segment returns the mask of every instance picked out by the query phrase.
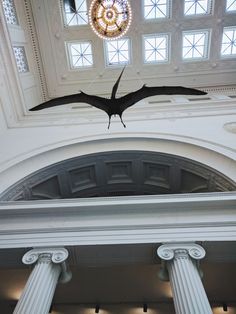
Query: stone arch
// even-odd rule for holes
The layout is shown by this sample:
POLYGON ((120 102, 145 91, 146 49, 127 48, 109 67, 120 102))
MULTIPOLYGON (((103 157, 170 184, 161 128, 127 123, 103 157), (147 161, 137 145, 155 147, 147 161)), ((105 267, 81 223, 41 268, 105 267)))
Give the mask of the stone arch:
POLYGON ((166 194, 191 193, 202 192, 220 192, 234 190, 236 189, 236 184, 231 180, 221 173, 210 167, 198 162, 179 156, 171 154, 138 150, 122 150, 120 151, 111 151, 95 153, 71 158, 52 164, 32 173, 26 177, 17 182, 6 190, 1 196, 1 200, 30 200, 72 198, 85 197, 137 195, 166 194))

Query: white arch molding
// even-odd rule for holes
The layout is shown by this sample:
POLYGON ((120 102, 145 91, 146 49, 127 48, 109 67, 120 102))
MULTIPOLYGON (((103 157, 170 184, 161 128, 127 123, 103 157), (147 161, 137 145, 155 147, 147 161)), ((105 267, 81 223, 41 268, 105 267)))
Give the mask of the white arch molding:
POLYGON ((112 135, 108 138, 106 133, 106 137, 94 138, 78 138, 41 147, 37 150, 32 150, 13 159, 2 165, 1 169, 0 178, 1 183, 0 190, 0 194, 16 182, 37 171, 52 164, 75 157, 91 154, 112 151, 131 150, 135 151, 139 150, 152 152, 165 153, 187 158, 194 161, 199 162, 216 170, 232 180, 236 182, 236 165, 233 156, 233 152, 213 144, 189 138, 189 140, 179 138, 178 140, 158 137, 153 135, 147 136, 140 136, 124 137, 112 135))

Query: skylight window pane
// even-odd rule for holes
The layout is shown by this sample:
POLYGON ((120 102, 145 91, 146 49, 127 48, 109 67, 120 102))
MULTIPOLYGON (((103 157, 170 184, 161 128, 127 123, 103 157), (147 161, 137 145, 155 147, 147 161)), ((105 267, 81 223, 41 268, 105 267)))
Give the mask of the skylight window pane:
POLYGON ((236 11, 236 0, 227 0, 226 7, 226 12, 236 11))
POLYGON ((224 56, 236 56, 236 26, 234 27, 225 27, 223 31, 222 41, 221 50, 221 55, 224 56))
POLYGON ((14 2, 13 0, 3 0, 2 2, 3 10, 6 20, 7 23, 9 24, 18 25, 18 20, 15 7, 14 2))
POLYGON ((209 31, 204 31, 184 32, 183 33, 183 40, 182 55, 183 59, 187 60, 194 59, 192 60, 197 60, 206 59, 208 56, 208 47, 209 35, 209 31))
POLYGON ((184 14, 187 15, 195 15, 210 14, 211 12, 212 0, 185 0, 184 9, 184 14))
POLYGON ((65 17, 65 21, 66 25, 70 26, 79 25, 83 25, 88 24, 87 4, 86 1, 87 0, 63 0, 65 17))
POLYGON ((78 42, 76 43, 68 43, 67 46, 69 57, 70 63, 70 67, 73 69, 87 67, 92 67, 93 65, 93 60, 91 43, 89 42, 78 42))
POLYGON ((145 36, 143 37, 144 55, 144 62, 147 63, 159 63, 168 62, 168 46, 169 38, 168 34, 158 34, 156 35, 145 36))
POLYGON ((168 18, 169 16, 170 7, 169 2, 171 0, 143 0, 144 18, 147 19, 153 19, 168 18))
POLYGON ((106 41, 104 42, 105 46, 106 62, 107 66, 129 64, 130 62, 130 41, 127 37, 122 39, 110 41, 106 41))

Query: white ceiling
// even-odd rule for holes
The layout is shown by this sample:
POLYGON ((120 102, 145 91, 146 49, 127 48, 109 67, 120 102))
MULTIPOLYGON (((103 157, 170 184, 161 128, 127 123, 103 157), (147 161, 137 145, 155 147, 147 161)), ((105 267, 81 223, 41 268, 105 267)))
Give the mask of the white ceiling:
MULTIPOLYGON (((229 85, 235 84, 236 70, 236 59, 231 57, 227 58, 221 58, 220 53, 223 27, 230 26, 236 26, 235 13, 225 13, 226 0, 213 0, 212 14, 196 16, 184 16, 184 0, 171 0, 171 14, 169 19, 153 20, 143 20, 142 0, 130 0, 133 13, 133 19, 130 29, 126 35, 131 41, 131 64, 127 66, 121 82, 119 90, 120 94, 132 91, 140 87, 144 83, 150 86, 161 85, 181 85, 197 87, 203 87, 229 85), (210 29, 210 37, 209 59, 195 62, 182 60, 182 31, 201 29, 210 29), (170 59, 168 63, 154 65, 150 64, 144 64, 143 59, 142 38, 143 34, 155 34, 158 33, 170 33, 170 59)), ((89 25, 64 27, 62 1, 58 0, 31 0, 39 42, 49 96, 54 97, 72 93, 81 90, 91 94, 108 95, 123 66, 107 67, 104 57, 104 41, 94 34, 89 25), (91 41, 94 55, 94 66, 91 68, 71 70, 68 63, 65 42, 76 41, 79 40, 91 41)), ((88 0, 88 7, 92 1, 88 0)))
MULTIPOLYGON (((141 5, 143 0, 130 0, 133 12, 133 21, 131 27, 126 36, 130 38, 132 43, 132 62, 126 69, 120 85, 119 92, 121 94, 135 90, 145 83, 150 86, 159 85, 181 85, 197 87, 236 85, 236 58, 223 59, 220 56, 220 46, 223 27, 236 25, 235 14, 225 14, 225 0, 215 0, 212 14, 208 16, 196 17, 183 17, 183 0, 172 0, 172 10, 171 19, 155 23, 143 21, 141 5), (210 57, 207 61, 183 62, 181 56, 182 31, 202 29, 211 29, 210 57), (169 64, 154 65, 143 65, 141 40, 143 34, 163 33, 167 32, 171 34, 171 51, 169 64)), ((168 294, 170 290, 167 284, 160 283, 156 275, 159 266, 155 264, 154 252, 155 248, 151 246, 139 247, 135 249, 122 247, 114 252, 114 248, 108 247, 87 248, 72 252, 71 262, 73 270, 73 281, 67 285, 58 287, 55 302, 70 303, 69 308, 60 310, 61 313, 77 313, 73 304, 104 302, 135 302, 139 304, 149 299, 153 302, 162 297, 169 304, 157 313, 173 313, 172 300, 168 294), (101 282, 106 283, 101 290, 101 282), (90 267, 86 267, 90 258, 90 267), (135 257, 135 265, 131 259, 135 257)), ((31 0, 40 49, 37 53, 42 57, 43 71, 46 75, 40 79, 45 80, 50 98, 76 92, 80 89, 88 93, 108 96, 122 68, 118 67, 109 68, 105 66, 103 41, 92 32, 89 26, 64 28, 60 4, 60 0, 31 0), (65 41, 82 40, 92 40, 94 55, 94 68, 80 71, 73 71, 69 69, 66 54, 65 41)), ((227 256, 226 260, 216 263, 211 260, 206 261, 203 265, 207 290, 211 299, 218 302, 233 300, 235 293, 235 257, 231 258, 231 252, 235 252, 235 242, 228 249, 224 243, 219 246, 222 254, 218 253, 214 255, 215 260, 220 256, 227 256)), ((30 270, 23 269, 20 260, 23 252, 15 250, 13 257, 12 252, 2 252, 0 261, 1 267, 12 268, 1 270, 0 300, 16 300, 27 279, 30 270), (17 263, 14 254, 18 254, 17 263), (14 289, 18 291, 18 295, 14 294, 14 289)), ((219 247, 215 242, 212 247, 219 247)), ((80 313, 85 313, 84 308, 80 313)), ((94 313, 94 309, 89 313, 94 313)))

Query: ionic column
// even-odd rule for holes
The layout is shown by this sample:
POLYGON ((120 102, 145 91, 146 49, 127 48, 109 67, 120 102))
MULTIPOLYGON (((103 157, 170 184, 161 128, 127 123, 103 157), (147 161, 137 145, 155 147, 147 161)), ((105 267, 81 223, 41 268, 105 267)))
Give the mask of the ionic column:
POLYGON ((170 280, 173 296, 176 314, 213 314, 200 277, 198 265, 200 259, 202 259, 205 255, 205 250, 197 244, 181 243, 179 244, 165 244, 159 247, 157 251, 158 256, 164 261, 159 277, 163 280, 170 280))
POLYGON ((28 265, 36 263, 19 300, 13 314, 48 314, 50 309, 51 304, 54 294, 58 280, 61 282, 65 282, 69 281, 71 277, 71 273, 67 271, 65 261, 68 256, 68 251, 63 248, 47 248, 43 249, 33 249, 25 254, 22 259, 23 263, 28 265))

